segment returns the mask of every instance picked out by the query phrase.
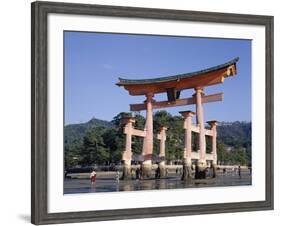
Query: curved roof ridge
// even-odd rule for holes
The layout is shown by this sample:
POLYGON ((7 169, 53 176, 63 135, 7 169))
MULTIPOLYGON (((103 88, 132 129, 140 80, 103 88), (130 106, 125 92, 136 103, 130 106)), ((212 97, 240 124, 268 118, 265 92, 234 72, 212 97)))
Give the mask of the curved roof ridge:
POLYGON ((122 86, 123 85, 128 85, 141 84, 158 83, 170 81, 173 81, 184 78, 191 77, 201 74, 207 73, 218 70, 222 69, 236 63, 239 59, 239 57, 237 57, 225 63, 215 66, 201 70, 193 72, 175 75, 169 76, 160 77, 156 78, 142 79, 127 79, 119 77, 119 81, 116 85, 122 86))

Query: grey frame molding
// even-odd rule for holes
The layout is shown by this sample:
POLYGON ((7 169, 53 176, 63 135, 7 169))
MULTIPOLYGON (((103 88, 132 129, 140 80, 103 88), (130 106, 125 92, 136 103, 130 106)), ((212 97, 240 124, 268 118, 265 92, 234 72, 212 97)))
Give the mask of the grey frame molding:
POLYGON ((221 213, 247 211, 268 210, 273 210, 273 181, 274 177, 273 172, 273 123, 274 125, 273 109, 274 105, 273 100, 273 22, 274 20, 272 16, 268 16, 237 14, 216 13, 193 11, 172 10, 162 9, 143 8, 112 6, 81 4, 48 2, 33 2, 31 5, 31 13, 32 17, 31 22, 31 48, 32 87, 31 94, 32 104, 31 108, 32 116, 32 126, 31 174, 32 178, 31 183, 31 222, 34 224, 45 224, 79 222, 126 219, 175 216, 201 214, 221 213), (260 25, 265 27, 266 31, 266 131, 266 145, 265 149, 266 153, 266 185, 266 201, 257 201, 233 203, 194 205, 160 207, 110 210, 57 213, 48 213, 47 202, 48 193, 47 186, 47 150, 48 144, 47 139, 48 121, 47 108, 48 110, 47 97, 47 63, 47 17, 49 13, 65 14, 88 15, 95 15, 115 17, 140 18, 173 20, 178 21, 191 21, 220 23, 239 24, 260 25))

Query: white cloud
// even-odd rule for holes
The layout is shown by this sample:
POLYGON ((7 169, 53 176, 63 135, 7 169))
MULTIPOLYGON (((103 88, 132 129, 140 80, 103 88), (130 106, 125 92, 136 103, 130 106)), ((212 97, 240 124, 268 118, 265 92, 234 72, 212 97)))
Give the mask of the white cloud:
POLYGON ((114 67, 112 65, 107 63, 103 63, 102 65, 101 63, 101 67, 105 69, 111 69, 114 67))

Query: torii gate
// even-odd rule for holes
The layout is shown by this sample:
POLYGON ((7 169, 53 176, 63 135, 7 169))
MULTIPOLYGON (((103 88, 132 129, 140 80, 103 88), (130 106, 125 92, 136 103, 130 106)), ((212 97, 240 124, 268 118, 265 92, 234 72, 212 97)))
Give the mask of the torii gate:
MULTIPOLYGON (((143 104, 130 104, 130 111, 137 111, 146 110, 146 118, 145 131, 146 133, 144 137, 142 153, 144 160, 142 164, 142 170, 144 175, 149 176, 151 172, 152 164, 151 158, 153 151, 153 109, 172 107, 187 105, 196 104, 196 119, 197 125, 196 129, 199 133, 199 155, 197 165, 201 178, 205 178, 206 160, 206 142, 205 138, 206 134, 204 123, 203 103, 218 101, 222 101, 223 97, 223 93, 219 93, 208 95, 204 95, 204 87, 223 83, 225 78, 236 75, 236 64, 239 58, 235 58, 235 59, 220 65, 195 72, 171 76, 149 79, 142 79, 136 80, 119 78, 119 81, 116 85, 125 87, 124 88, 128 91, 130 95, 143 95, 147 97, 143 104), (187 98, 179 99, 181 91, 187 89, 194 89, 195 91, 194 96, 187 98), (167 93, 167 101, 158 101, 153 100, 154 95, 159 93, 167 93)), ((213 159, 213 164, 216 164, 216 159, 213 159)), ((189 161, 185 161, 189 168, 189 161)), ((186 147, 189 144, 185 144, 186 147)))

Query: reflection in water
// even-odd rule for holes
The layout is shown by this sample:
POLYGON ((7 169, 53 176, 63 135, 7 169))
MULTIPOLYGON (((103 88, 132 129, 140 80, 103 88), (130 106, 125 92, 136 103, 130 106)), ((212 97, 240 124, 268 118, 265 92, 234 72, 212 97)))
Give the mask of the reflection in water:
POLYGON ((115 185, 116 189, 116 192, 120 191, 119 190, 120 185, 119 187, 119 181, 115 184, 116 186, 115 185))
POLYGON ((94 184, 91 184, 91 187, 90 192, 96 192, 96 183, 92 183, 94 184))
POLYGON ((154 180, 146 180, 146 182, 145 180, 143 184, 142 182, 142 185, 141 190, 150 190, 154 189, 154 180))
POLYGON ((122 190, 125 191, 132 191, 132 187, 130 183, 126 183, 126 185, 125 183, 122 190))
POLYGON ((165 180, 155 180, 155 189, 165 189, 167 186, 167 181, 165 180))

